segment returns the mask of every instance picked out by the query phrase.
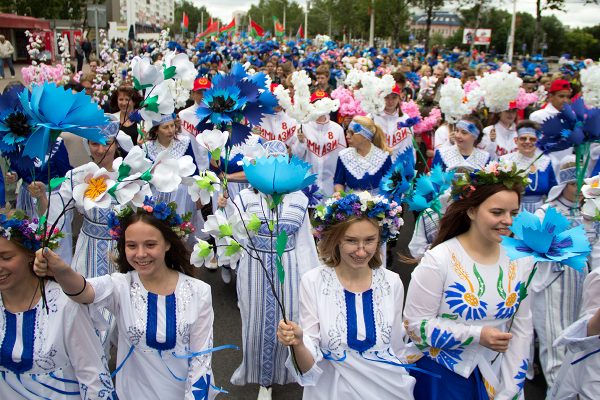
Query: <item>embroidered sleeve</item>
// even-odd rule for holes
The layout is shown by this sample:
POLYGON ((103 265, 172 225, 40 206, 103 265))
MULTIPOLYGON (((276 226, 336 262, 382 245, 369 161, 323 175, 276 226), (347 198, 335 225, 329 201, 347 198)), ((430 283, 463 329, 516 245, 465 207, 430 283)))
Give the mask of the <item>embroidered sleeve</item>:
MULTIPOLYGON (((204 399, 213 399, 219 393, 214 384, 214 379, 211 366, 212 354, 208 353, 190 359, 187 378, 185 400, 204 399)), ((196 353, 213 348, 213 329, 214 315, 212 305, 212 301, 210 288, 208 288, 201 294, 201 298, 196 300, 199 302, 197 308, 199 312, 190 332, 190 353, 196 353)))
POLYGON ((285 364, 288 370, 294 377, 299 384, 303 386, 312 386, 316 385, 322 373, 322 369, 317 364, 323 359, 320 347, 320 326, 317 305, 318 296, 314 292, 314 283, 307 279, 302 279, 300 286, 300 294, 299 298, 300 308, 300 326, 303 330, 303 342, 313 357, 314 363, 310 370, 301 375, 297 373, 292 361, 291 352, 285 364))
POLYGON ((104 353, 99 338, 96 333, 89 315, 83 306, 70 301, 66 301, 64 316, 64 334, 65 346, 79 386, 82 399, 112 399, 114 392, 113 384, 104 353))

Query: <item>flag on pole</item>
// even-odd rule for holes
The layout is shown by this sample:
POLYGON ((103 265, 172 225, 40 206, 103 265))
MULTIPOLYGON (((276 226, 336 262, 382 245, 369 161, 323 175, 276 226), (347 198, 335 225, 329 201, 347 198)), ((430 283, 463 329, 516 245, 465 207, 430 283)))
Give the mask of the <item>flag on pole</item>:
POLYGON ((274 28, 274 32, 276 37, 282 37, 284 36, 285 30, 282 24, 280 24, 277 18, 278 17, 273 16, 274 28))
POLYGON ((256 37, 260 37, 264 36, 265 32, 265 30, 258 24, 251 20, 250 21, 250 27, 251 29, 250 34, 256 37))
POLYGON ((221 33, 229 33, 235 30, 236 28, 235 18, 233 18, 229 24, 225 26, 223 26, 220 30, 221 33))
POLYGON ((181 25, 181 30, 182 32, 186 32, 188 31, 189 23, 189 19, 186 13, 184 11, 183 13, 181 25))
POLYGON ((212 34, 218 34, 219 32, 219 25, 218 20, 213 21, 212 18, 209 22, 209 25, 208 25, 206 30, 198 35, 201 38, 208 36, 212 34))
POLYGON ((296 34, 297 39, 298 38, 302 38, 304 37, 304 33, 303 28, 301 23, 299 27, 299 28, 296 34))

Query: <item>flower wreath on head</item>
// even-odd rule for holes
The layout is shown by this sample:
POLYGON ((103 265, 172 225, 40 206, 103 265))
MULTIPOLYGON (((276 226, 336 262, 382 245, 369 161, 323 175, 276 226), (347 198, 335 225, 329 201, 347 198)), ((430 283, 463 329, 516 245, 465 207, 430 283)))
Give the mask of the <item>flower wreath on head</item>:
MULTIPOLYGON (((0 214, 0 236, 8 240, 17 239, 26 248, 34 252, 43 247, 43 243, 46 237, 43 232, 43 224, 37 218, 29 219, 22 210, 17 210, 9 217, 4 214, 0 214)), ((53 250, 58 247, 60 238, 65 236, 57 227, 50 232, 47 247, 53 250)))
MULTIPOLYGON (((146 197, 142 207, 138 208, 160 220, 166 222, 179 238, 183 238, 196 230, 190 222, 192 216, 191 213, 186 213, 180 216, 177 212, 177 203, 173 202, 168 203, 164 202, 155 203, 151 197, 146 197)), ((118 240, 122 234, 122 221, 134 213, 134 209, 130 206, 126 206, 118 212, 111 211, 108 218, 109 233, 114 240, 118 240)))
POLYGON ((521 185, 525 188, 530 182, 528 175, 529 168, 523 169, 518 169, 516 163, 498 162, 494 161, 489 163, 482 169, 476 172, 472 172, 468 174, 464 174, 458 179, 453 182, 452 189, 452 196, 455 201, 467 198, 481 185, 502 184, 508 189, 512 189, 516 185, 521 185))
POLYGON ((400 228, 403 224, 403 219, 400 217, 402 210, 401 206, 395 201, 390 202, 385 198, 381 196, 374 196, 366 191, 356 193, 345 193, 340 197, 333 197, 328 199, 325 204, 316 208, 315 217, 315 237, 320 238, 325 230, 329 227, 345 221, 352 217, 365 217, 377 220, 381 230, 381 242, 385 243, 398 235, 400 228))

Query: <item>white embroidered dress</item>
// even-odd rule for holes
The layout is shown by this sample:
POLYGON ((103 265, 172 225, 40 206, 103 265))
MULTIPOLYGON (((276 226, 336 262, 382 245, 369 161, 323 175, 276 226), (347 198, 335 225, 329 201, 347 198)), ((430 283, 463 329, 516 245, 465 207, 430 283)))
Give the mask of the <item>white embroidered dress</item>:
POLYGON ((409 151, 413 153, 413 160, 415 156, 413 144, 413 132, 411 127, 400 127, 401 123, 406 121, 409 117, 407 114, 400 116, 396 113, 392 115, 384 113, 383 114, 374 116, 374 122, 381 127, 386 137, 386 142, 388 147, 392 152, 392 163, 395 161, 399 154, 409 151))
POLYGON ((103 319, 99 314, 105 307, 115 316, 118 333, 118 345, 116 385, 117 396, 122 399, 158 399, 165 400, 198 399, 213 399, 217 393, 212 385, 211 353, 192 357, 192 353, 200 352, 212 348, 214 319, 210 286, 203 282, 180 273, 174 293, 165 297, 146 291, 135 270, 125 274, 117 273, 89 280, 95 292, 94 303, 89 306, 96 325, 102 325, 103 319))
POLYGON ((346 190, 366 190, 376 196, 379 192, 379 185, 383 177, 388 171, 391 166, 391 161, 389 153, 380 149, 376 145, 371 145, 370 151, 364 156, 360 155, 353 146, 342 150, 339 155, 339 159, 336 168, 334 179, 334 184, 344 185, 346 190))
POLYGON ((491 265, 484 265, 474 262, 464 249, 457 238, 453 238, 427 251, 412 276, 408 291, 404 313, 408 334, 424 355, 463 377, 468 378, 477 366, 484 379, 489 394, 493 394, 495 400, 507 400, 519 395, 522 390, 529 361, 529 348, 533 333, 529 296, 522 301, 511 328, 512 338, 507 352, 502 354, 491 364, 498 353, 479 344, 481 331, 484 326, 493 327, 506 332, 512 316, 518 307, 520 287, 525 284, 532 268, 531 257, 510 262, 502 246, 498 261, 491 265))
POLYGON ((12 313, 6 310, 0 297, 0 388, 0 399, 7 400, 34 399, 112 399, 114 391, 106 360, 86 307, 69 300, 56 282, 47 281, 46 290, 49 312, 43 307, 41 299, 33 309, 20 313, 12 313))
POLYGON ((442 168, 446 171, 450 171, 459 169, 474 170, 481 170, 489 161, 489 154, 481 149, 474 148, 471 154, 467 157, 463 156, 456 145, 449 146, 436 149, 436 153, 432 165, 435 165, 440 159, 443 163, 442 168))
POLYGON ((333 267, 321 266, 306 273, 302 279, 300 289, 300 317, 299 324, 303 330, 303 341, 315 360, 313 367, 302 375, 297 374, 289 357, 286 363, 289 371, 304 388, 303 399, 316 400, 412 399, 415 381, 401 365, 409 364, 405 354, 407 337, 402 323, 402 313, 404 294, 403 285, 396 273, 380 268, 372 270, 372 281, 370 289, 362 293, 349 292, 341 285, 333 267))

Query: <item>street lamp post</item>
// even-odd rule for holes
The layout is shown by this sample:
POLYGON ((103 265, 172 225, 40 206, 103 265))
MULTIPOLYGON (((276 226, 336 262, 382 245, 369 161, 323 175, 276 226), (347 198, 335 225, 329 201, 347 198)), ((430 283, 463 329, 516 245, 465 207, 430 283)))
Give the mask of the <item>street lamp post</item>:
POLYGON ((370 25, 369 38, 369 47, 373 47, 374 45, 374 39, 375 19, 375 12, 374 8, 375 8, 374 0, 372 0, 371 3, 370 25))

